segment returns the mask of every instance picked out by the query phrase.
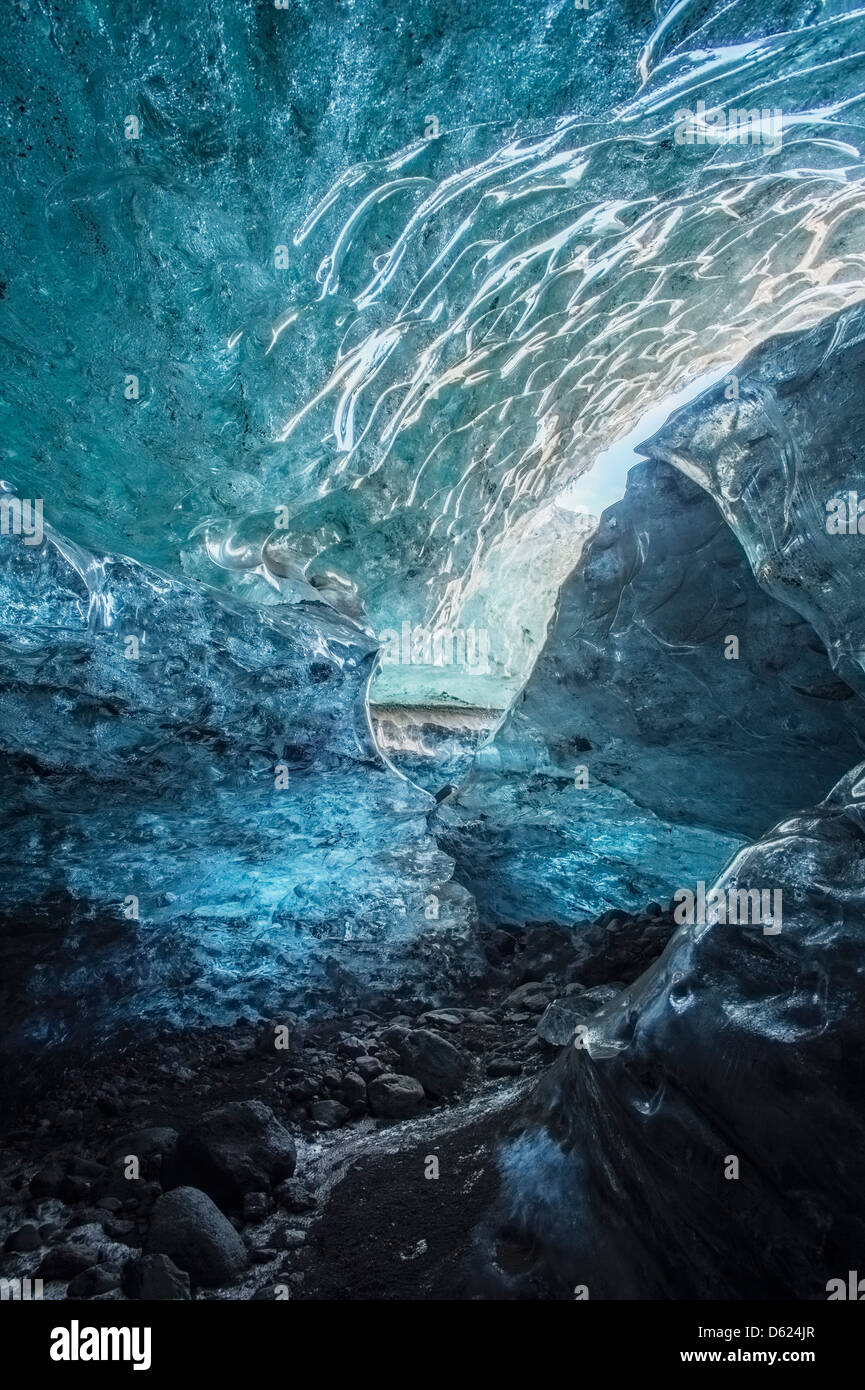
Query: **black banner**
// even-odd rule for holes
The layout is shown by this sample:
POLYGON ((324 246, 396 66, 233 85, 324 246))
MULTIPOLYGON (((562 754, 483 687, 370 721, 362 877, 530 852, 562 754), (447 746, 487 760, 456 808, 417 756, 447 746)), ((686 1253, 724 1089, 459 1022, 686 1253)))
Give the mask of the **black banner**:
MULTIPOLYGON (((303 1348, 314 1357, 316 1345, 332 1371, 334 1353, 345 1349, 355 1365, 360 1348, 370 1345, 378 1312, 367 1304, 276 1303, 200 1301, 186 1304, 6 1302, 0 1311, 6 1365, 16 1355, 21 1365, 62 1380, 72 1374, 89 1375, 100 1370, 156 1375, 180 1372, 257 1375, 279 1374, 279 1366, 303 1348), (335 1318, 343 1331, 333 1338, 335 1318)), ((609 1371, 666 1371, 675 1367, 806 1367, 822 1374, 849 1366, 861 1343, 863 1313, 845 1303, 652 1303, 587 1301, 557 1308, 467 1304, 440 1306, 434 1314, 437 1347, 447 1348, 441 1334, 452 1318, 453 1333, 463 1338, 494 1330, 508 1356, 515 1336, 539 1332, 546 1340, 535 1351, 571 1355, 578 1350, 580 1366, 607 1364, 609 1371)), ((425 1340, 432 1324, 428 1304, 417 1323, 410 1304, 388 1312, 396 1349, 412 1334, 425 1340)))

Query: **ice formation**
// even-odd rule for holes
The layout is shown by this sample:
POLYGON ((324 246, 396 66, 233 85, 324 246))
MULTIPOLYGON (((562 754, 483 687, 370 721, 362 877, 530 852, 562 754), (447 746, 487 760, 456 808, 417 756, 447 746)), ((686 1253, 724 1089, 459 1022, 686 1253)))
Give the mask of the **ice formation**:
POLYGON ((15 0, 4 20, 2 148, 12 196, 0 233, 4 458, 0 488, 0 708, 2 1045, 26 1085, 35 1065, 116 1036, 379 1004, 427 1011, 486 971, 478 926, 580 927, 608 907, 635 909, 697 884, 783 892, 783 930, 717 922, 682 926, 660 961, 595 1019, 585 1047, 566 1049, 500 1154, 502 1192, 475 1245, 478 1288, 499 1297, 523 1291, 499 1259, 502 1229, 525 1241, 529 1270, 555 1292, 589 1280, 596 1296, 818 1295, 826 1275, 860 1259, 862 767, 865 655, 861 576, 863 313, 863 12, 842 0, 671 4, 511 0, 442 7, 231 0, 163 8, 15 0), (647 410, 712 373, 719 380, 654 433, 622 496, 597 520, 561 504, 647 410), (485 660, 415 661, 415 630, 421 652, 474 633, 485 660), (733 1218, 724 1171, 732 1154, 742 1166, 733 1218), (759 139, 729 138, 753 114, 759 139))

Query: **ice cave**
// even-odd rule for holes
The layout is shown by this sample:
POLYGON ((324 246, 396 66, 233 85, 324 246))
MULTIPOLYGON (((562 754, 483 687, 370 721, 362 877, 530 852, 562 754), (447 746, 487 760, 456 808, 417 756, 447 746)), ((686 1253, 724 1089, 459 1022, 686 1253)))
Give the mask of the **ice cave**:
POLYGON ((0 231, 3 457, 0 473, 0 790, 2 794, 0 1292, 50 1303, 165 1301, 825 1301, 865 1260, 865 12, 852 0, 205 0, 7 0, 0 46, 6 200, 0 231))

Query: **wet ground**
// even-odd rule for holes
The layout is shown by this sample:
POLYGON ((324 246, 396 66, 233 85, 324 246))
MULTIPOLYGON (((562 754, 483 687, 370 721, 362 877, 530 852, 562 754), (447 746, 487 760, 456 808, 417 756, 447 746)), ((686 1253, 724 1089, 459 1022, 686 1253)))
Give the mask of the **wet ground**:
POLYGON ((191 1297, 214 1299, 462 1299, 475 1297, 474 1234, 497 1195, 497 1143, 516 1123, 536 1080, 558 1056, 576 1017, 589 1016, 659 953, 673 925, 657 906, 635 919, 618 913, 568 929, 546 925, 483 934, 490 976, 471 996, 410 1014, 363 1011, 344 1018, 239 1020, 229 1029, 191 1032, 101 1049, 89 1062, 80 1061, 9 1117, 0 1166, 0 1230, 4 1276, 42 1278, 45 1298, 124 1298, 147 1245, 155 1206, 164 1192, 190 1181, 174 1170, 178 1136, 228 1102, 262 1102, 279 1130, 297 1146, 296 1171, 291 1181, 264 1182, 264 1191, 222 1207, 245 1249, 245 1271, 215 1287, 192 1279, 191 1297), (415 1090, 409 1118, 391 1116, 377 1080, 395 1075, 415 1090), (153 1149, 135 1182, 121 1170, 123 1154, 153 1149))

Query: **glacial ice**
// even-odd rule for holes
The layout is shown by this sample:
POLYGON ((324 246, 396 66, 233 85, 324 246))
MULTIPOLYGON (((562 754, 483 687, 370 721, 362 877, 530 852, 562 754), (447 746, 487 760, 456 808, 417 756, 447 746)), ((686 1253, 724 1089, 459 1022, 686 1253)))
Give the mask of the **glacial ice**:
POLYGON ((377 648, 361 629, 324 603, 256 609, 224 592, 69 542, 48 525, 41 546, 13 534, 0 537, 0 679, 3 685, 2 792, 4 805, 3 1002, 6 1047, 39 1039, 72 1045, 137 1020, 139 1025, 221 1022, 302 1001, 304 1007, 421 988, 425 997, 478 969, 474 901, 451 877, 452 865, 426 830, 430 797, 390 770, 378 754, 369 726, 364 693, 377 648))
POLYGON ((499 0, 458 13, 421 4, 402 16, 381 0, 346 8, 216 1, 148 19, 130 4, 9 12, 5 88, 13 117, 4 138, 16 194, 2 228, 5 475, 22 496, 44 496, 50 520, 69 539, 268 602, 282 570, 355 594, 374 632, 408 622, 465 627, 463 609, 488 618, 503 695, 528 675, 551 614, 560 558, 531 568, 523 538, 562 490, 651 403, 742 354, 773 330, 806 326, 859 297, 863 248, 861 10, 789 0, 770 11, 750 0, 675 7, 664 16, 615 0, 580 11, 568 0, 541 9, 527 0, 499 0), (782 147, 676 145, 676 113, 697 104, 784 109, 782 147))
POLYGON ((733 860, 716 883, 723 892, 772 886, 783 893, 783 922, 777 935, 753 924, 682 925, 655 966, 591 1020, 581 1047, 568 1046, 529 1103, 520 1135, 504 1142, 498 1160, 504 1183, 495 1211, 478 1237, 478 1276, 487 1295, 512 1297, 539 1285, 566 1299, 581 1285, 596 1298, 825 1298, 828 1281, 860 1266, 865 1224, 861 1170, 865 1123, 861 1102, 865 1080, 861 989, 865 935, 865 764, 844 776, 821 805, 781 822, 733 860), (499 1248, 504 1235, 524 1253, 524 1274, 503 1271, 499 1248))
MULTIPOLYGON (((490 1297, 825 1299, 832 1284, 860 1266, 865 1210, 861 1180, 864 1087, 861 1011, 865 940, 865 764, 857 762, 813 808, 784 815, 723 867, 707 895, 723 912, 683 922, 662 955, 641 978, 596 1014, 527 1102, 518 1132, 503 1141, 497 1160, 503 1183, 495 1207, 475 1238, 477 1290, 490 1297), (770 921, 742 918, 745 894, 769 895, 776 910, 770 921)), ((776 773, 767 764, 754 784, 740 762, 726 795, 722 776, 712 801, 703 774, 712 766, 711 740, 688 756, 692 775, 686 785, 673 777, 650 782, 653 791, 735 821, 765 811, 766 789, 781 800, 804 799, 829 771, 841 744, 860 733, 860 614, 856 555, 862 537, 827 530, 827 500, 862 487, 859 417, 863 365, 860 310, 844 311, 813 330, 768 341, 735 370, 740 399, 730 399, 715 386, 680 412, 644 447, 650 461, 632 471, 625 500, 600 525, 601 558, 613 548, 603 530, 672 486, 696 516, 710 516, 716 502, 732 528, 713 529, 739 567, 727 570, 749 597, 736 611, 739 633, 761 633, 756 669, 742 641, 734 676, 704 685, 719 700, 704 723, 723 746, 723 714, 739 714, 748 734, 726 749, 717 769, 742 757, 771 721, 774 692, 776 773)), ((680 610, 692 576, 713 621, 723 567, 655 585, 648 592, 652 625, 680 610)), ((550 644, 583 674, 563 636, 568 608, 579 610, 580 570, 565 588, 558 625, 550 644)), ((684 718, 689 698, 677 679, 681 653, 664 668, 673 700, 684 718)), ((642 565, 650 565, 657 524, 632 527, 643 543, 642 565)), ((573 706, 531 733, 577 728, 573 706)), ((629 778, 644 751, 630 744, 619 776, 629 778)), ((608 566, 614 600, 607 611, 626 607, 608 566)), ((492 742, 508 750, 507 723, 492 742)), ((614 546, 628 552, 618 524, 614 546)), ((591 574, 593 545, 580 568, 591 574)), ((584 693, 581 707, 591 716, 593 700, 584 693)))
POLYGON ((865 421, 865 311, 857 305, 804 333, 769 339, 744 360, 736 372, 736 397, 730 400, 717 386, 677 413, 639 450, 653 458, 668 460, 711 492, 748 556, 753 572, 765 590, 807 618, 823 641, 837 673, 861 694, 865 692, 865 611, 862 604, 861 553, 865 531, 865 505, 860 522, 859 499, 865 504, 865 466, 861 443, 865 421))

